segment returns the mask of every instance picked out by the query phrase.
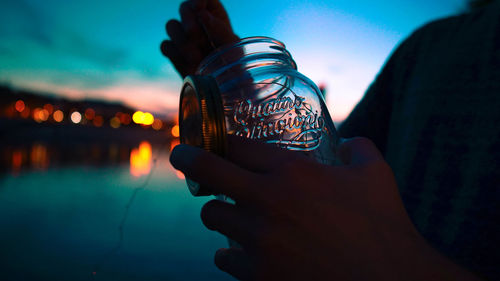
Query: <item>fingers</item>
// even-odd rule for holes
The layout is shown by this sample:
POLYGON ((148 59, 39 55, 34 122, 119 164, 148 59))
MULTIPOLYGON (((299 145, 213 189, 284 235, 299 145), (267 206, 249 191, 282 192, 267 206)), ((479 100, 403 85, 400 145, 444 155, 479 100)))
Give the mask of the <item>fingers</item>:
POLYGON ((205 9, 216 10, 220 9, 224 10, 224 8, 222 4, 219 0, 189 0, 189 3, 193 9, 198 10, 205 9))
POLYGON ((268 172, 274 170, 283 163, 287 162, 299 155, 295 153, 272 145, 245 138, 232 135, 228 135, 228 151, 227 155, 228 159, 239 166, 255 172, 268 172))
POLYGON ((262 180, 260 175, 241 168, 234 164, 214 154, 193 146, 181 144, 175 147, 170 156, 170 161, 175 168, 183 172, 186 176, 202 185, 211 186, 211 191, 215 194, 223 194, 228 196, 237 201, 241 201, 246 202, 260 200, 261 195, 258 189, 259 185, 257 183, 262 180))
POLYGON ((209 39, 215 46, 219 46, 231 43, 237 41, 239 38, 234 34, 229 21, 222 20, 206 10, 201 10, 203 11, 198 12, 199 22, 203 27, 209 39))
POLYGON ((166 40, 161 43, 160 49, 161 47, 161 52, 167 57, 168 57, 178 71, 180 75, 184 78, 186 76, 190 73, 191 73, 189 66, 184 59, 184 58, 183 54, 179 51, 173 41, 166 40))
POLYGON ((173 42, 177 45, 181 46, 186 44, 188 40, 187 36, 184 29, 183 25, 179 22, 175 20, 169 20, 166 25, 166 29, 167 33, 173 42))
MULTIPOLYGON (((207 36, 199 22, 198 17, 193 10, 189 2, 183 2, 180 7, 180 13, 182 25, 188 36, 187 37, 196 48, 198 52, 205 54, 212 50, 209 45, 207 36)), ((196 65, 205 57, 201 56, 197 58, 196 65)))
POLYGON ((191 32, 196 31, 198 25, 197 23, 196 16, 189 3, 187 2, 183 2, 180 7, 179 13, 180 13, 182 23, 184 27, 187 32, 191 32))
POLYGON ((217 267, 222 270, 230 274, 236 278, 240 280, 254 280, 254 270, 251 261, 248 256, 243 249, 235 248, 230 248, 228 249, 220 249, 216 252, 214 260, 217 267))
POLYGON ((211 200, 202 207, 201 214, 201 219, 205 226, 209 229, 217 231, 236 241, 241 244, 246 244, 250 241, 251 237, 250 235, 255 231, 256 226, 254 220, 250 214, 233 204, 232 204, 218 200, 211 200))
POLYGON ((167 21, 166 29, 167 33, 171 39, 162 45, 162 52, 169 58, 180 73, 184 77, 189 74, 193 74, 195 72, 196 68, 203 57, 201 48, 199 48, 197 42, 193 41, 187 34, 183 25, 179 21, 173 20, 167 21))
POLYGON ((366 138, 360 137, 348 139, 343 140, 337 151, 337 155, 344 164, 349 165, 360 165, 367 164, 379 161, 384 161, 383 156, 372 141, 366 138))

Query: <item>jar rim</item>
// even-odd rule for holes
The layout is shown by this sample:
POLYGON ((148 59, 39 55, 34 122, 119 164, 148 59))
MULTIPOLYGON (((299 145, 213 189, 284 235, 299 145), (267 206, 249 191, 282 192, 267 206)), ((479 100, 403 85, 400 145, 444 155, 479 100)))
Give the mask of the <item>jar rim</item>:
POLYGON ((201 61, 197 68, 196 72, 197 74, 201 73, 201 70, 214 61, 219 54, 227 52, 232 49, 249 43, 260 42, 265 42, 273 44, 277 47, 282 48, 286 51, 286 47, 284 43, 280 41, 270 37, 264 36, 254 36, 242 38, 237 41, 231 43, 225 44, 215 49, 201 61))

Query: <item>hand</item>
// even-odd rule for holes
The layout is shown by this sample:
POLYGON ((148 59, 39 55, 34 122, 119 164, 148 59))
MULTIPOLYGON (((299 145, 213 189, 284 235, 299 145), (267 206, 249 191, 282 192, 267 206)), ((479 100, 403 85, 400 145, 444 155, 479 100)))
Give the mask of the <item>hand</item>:
POLYGON ((220 249, 216 254, 215 263, 219 268, 242 280, 453 280, 473 278, 470 274, 454 265, 429 247, 413 226, 405 211, 391 170, 371 141, 361 138, 350 139, 341 145, 337 156, 346 164, 342 166, 329 166, 318 163, 300 154, 245 139, 230 137, 228 160, 191 146, 179 145, 172 151, 171 163, 192 179, 211 188, 214 192, 228 195, 236 201, 235 205, 213 199, 203 207, 201 215, 204 223, 209 229, 216 230, 238 242, 243 248, 220 249))
POLYGON ((164 55, 170 59, 177 70, 183 78, 188 75, 194 74, 201 61, 211 52, 216 48, 226 44, 236 42, 239 38, 234 33, 231 26, 228 15, 219 0, 191 0, 181 3, 180 10, 181 21, 173 20, 168 21, 166 25, 166 30, 171 40, 164 40, 161 45, 161 50, 164 55))

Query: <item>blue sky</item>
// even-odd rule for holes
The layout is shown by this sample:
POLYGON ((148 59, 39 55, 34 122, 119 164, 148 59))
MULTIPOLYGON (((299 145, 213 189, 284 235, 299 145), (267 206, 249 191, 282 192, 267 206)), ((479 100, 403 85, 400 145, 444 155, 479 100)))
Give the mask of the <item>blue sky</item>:
MULTIPOLYGON (((159 44, 165 38, 164 23, 171 18, 178 18, 178 7, 182 1, 173 0, 155 1, 110 0, 106 1, 90 0, 63 1, 59 0, 3 0, 0 15, 0 83, 7 83, 16 87, 35 89, 75 98, 90 97, 121 101, 137 108, 165 114, 175 114, 178 103, 178 95, 182 82, 170 63, 160 54, 159 44)), ((317 83, 325 83, 328 88, 328 105, 335 120, 342 120, 359 100, 394 47, 415 29, 428 21, 462 12, 465 6, 463 0, 441 0, 359 1, 283 0, 255 0, 251 1, 223 0, 231 19, 236 33, 241 37, 254 36, 269 36, 284 42, 297 62, 300 71, 317 83)))

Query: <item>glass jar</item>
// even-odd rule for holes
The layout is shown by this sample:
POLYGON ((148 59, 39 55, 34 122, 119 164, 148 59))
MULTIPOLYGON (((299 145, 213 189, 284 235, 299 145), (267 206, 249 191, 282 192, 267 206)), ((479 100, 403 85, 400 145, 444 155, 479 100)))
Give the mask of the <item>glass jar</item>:
MULTIPOLYGON (((297 71, 297 65, 283 43, 269 37, 249 37, 241 40, 231 45, 222 47, 216 50, 201 63, 195 75, 189 76, 185 79, 181 94, 179 118, 181 143, 195 145, 223 156, 226 152, 226 135, 231 134, 257 140, 308 155, 320 163, 332 165, 336 163, 335 154, 339 139, 320 90, 312 81, 297 71)), ((209 190, 188 179, 188 186, 194 195, 211 195, 209 190)))

